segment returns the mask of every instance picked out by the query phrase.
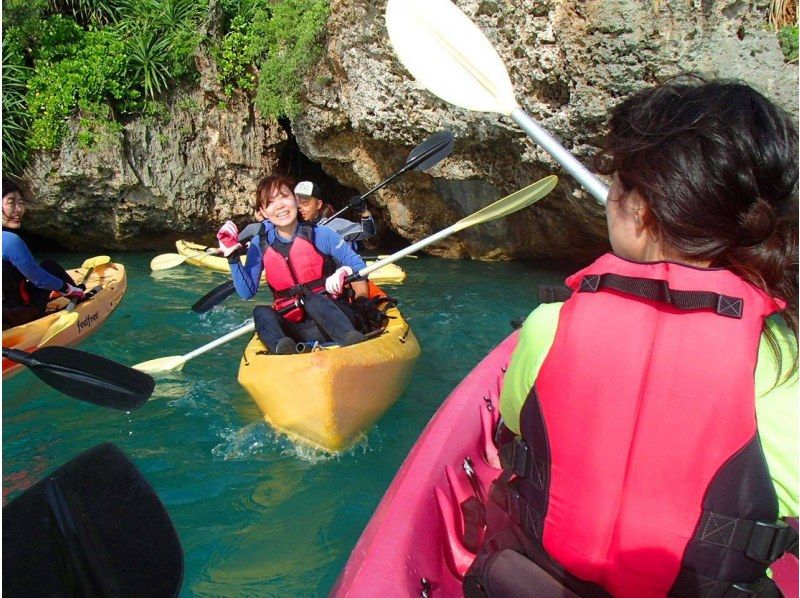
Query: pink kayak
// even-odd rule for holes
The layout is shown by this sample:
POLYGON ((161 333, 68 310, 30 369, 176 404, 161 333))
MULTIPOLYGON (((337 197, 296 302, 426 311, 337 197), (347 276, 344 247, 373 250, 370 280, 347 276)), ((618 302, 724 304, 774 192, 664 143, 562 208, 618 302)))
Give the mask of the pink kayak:
MULTIPOLYGON (((453 391, 431 419, 402 465, 353 550, 330 595, 345 597, 406 596, 411 597, 460 596, 462 577, 473 561, 483 530, 472 521, 476 502, 488 502, 490 485, 500 472, 499 455, 492 438, 499 415, 497 408, 504 374, 519 334, 515 332, 491 351, 453 391)), ((798 598, 798 562, 795 556, 787 555, 773 565, 774 578, 787 598, 798 598)), ((505 522, 489 520, 489 527, 495 529, 505 522)), ((498 517, 497 509, 486 509, 490 517, 498 517)))

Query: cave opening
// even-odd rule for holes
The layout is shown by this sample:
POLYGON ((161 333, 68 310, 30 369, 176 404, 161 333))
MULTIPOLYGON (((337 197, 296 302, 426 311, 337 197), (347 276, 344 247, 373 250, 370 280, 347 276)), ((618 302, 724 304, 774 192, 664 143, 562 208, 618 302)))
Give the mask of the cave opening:
MULTIPOLYGON (((323 201, 330 204, 337 212, 353 197, 360 193, 357 189, 344 185, 335 178, 324 171, 321 164, 312 160, 302 152, 292 131, 291 122, 283 117, 279 122, 287 135, 288 142, 284 145, 279 160, 279 170, 298 181, 311 181, 320 187, 323 201)), ((362 244, 362 252, 373 252, 388 253, 408 246, 409 242, 391 229, 386 222, 386 214, 374 201, 374 196, 367 199, 367 203, 375 221, 378 233, 375 237, 362 244)), ((354 221, 358 216, 346 210, 340 217, 354 221)))

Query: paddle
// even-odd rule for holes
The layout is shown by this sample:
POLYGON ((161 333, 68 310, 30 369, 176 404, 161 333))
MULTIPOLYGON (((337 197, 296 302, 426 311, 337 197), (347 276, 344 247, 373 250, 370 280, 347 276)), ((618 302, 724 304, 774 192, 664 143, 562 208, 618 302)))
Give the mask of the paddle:
MULTIPOLYGON (((42 346, 54 337, 75 324, 79 318, 79 314, 73 312, 78 302, 78 298, 74 296, 64 310, 56 320, 48 329, 39 341, 38 346, 42 346)), ((87 269, 80 284, 85 286, 96 266, 107 264, 111 261, 109 256, 97 256, 87 259, 81 266, 87 269)))
POLYGON ((424 171, 434 166, 452 153, 454 146, 454 137, 450 130, 433 134, 411 151, 402 167, 388 178, 346 205, 320 224, 326 224, 350 208, 358 205, 370 195, 386 186, 397 177, 411 170, 424 171))
POLYGON ((481 31, 464 13, 448 0, 388 0, 386 12, 386 23, 392 45, 400 61, 421 85, 445 101, 468 110, 500 113, 510 117, 537 143, 544 149, 600 203, 604 205, 609 189, 519 106, 505 65, 490 42, 481 31))
POLYGON ((191 306, 191 310, 197 313, 206 313, 221 303, 235 292, 235 287, 232 280, 227 280, 210 291, 191 306))
POLYGON ((177 266, 192 258, 202 258, 211 255, 216 255, 220 254, 219 250, 213 248, 205 252, 196 251, 191 255, 184 255, 173 253, 160 254, 151 260, 150 265, 152 271, 157 271, 166 270, 177 266))
MULTIPOLYGON (((500 218, 526 207, 548 194, 556 185, 558 180, 556 176, 551 175, 521 190, 515 192, 464 218, 447 228, 415 243, 381 260, 367 266, 349 277, 348 282, 366 277, 370 273, 463 229, 500 218)), ((251 333, 256 329, 254 323, 251 319, 248 324, 230 332, 223 336, 184 355, 163 357, 137 364, 134 368, 151 373, 158 373, 181 369, 189 360, 238 337, 251 333)))
POLYGON ((52 346, 39 349, 31 353, 20 350, 3 347, 2 352, 3 357, 26 366, 38 377, 55 389, 71 397, 98 405, 122 411, 132 411, 144 404, 152 394, 155 384, 152 377, 129 367, 97 355, 66 347, 52 346))
POLYGON ((85 451, 22 493, 3 508, 3 593, 8 596, 71 596, 166 597, 178 595, 183 577, 183 553, 178 536, 163 505, 150 485, 129 459, 114 444, 106 443, 85 451))

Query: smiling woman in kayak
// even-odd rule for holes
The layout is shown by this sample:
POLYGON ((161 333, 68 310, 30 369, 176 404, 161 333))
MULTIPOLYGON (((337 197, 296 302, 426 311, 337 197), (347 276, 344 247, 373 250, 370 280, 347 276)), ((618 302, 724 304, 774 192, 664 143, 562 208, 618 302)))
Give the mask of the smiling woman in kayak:
POLYGON ((60 265, 50 259, 37 263, 25 243, 16 232, 20 228, 26 206, 18 186, 9 180, 3 179, 2 186, 2 293, 2 326, 4 330, 36 319, 43 315, 50 298, 51 292, 55 291, 70 298, 83 296, 83 290, 75 286, 73 280, 60 265))
POLYGON ((685 77, 637 93, 614 110, 599 170, 614 177, 606 209, 612 252, 567 279, 574 293, 566 302, 539 306, 526 321, 505 378, 500 408, 508 428, 519 435, 501 449, 507 473, 498 480, 493 495, 514 521, 485 544, 464 581, 467 595, 526 596, 559 580, 558 596, 775 596, 777 591, 765 575, 768 564, 787 550, 797 551, 797 534, 781 520, 798 515, 797 376, 797 226, 798 140, 792 119, 747 85, 685 77))
MULTIPOLYGON (((281 176, 270 176, 261 181, 257 189, 255 209, 265 219, 262 231, 250 242, 245 265, 239 262, 236 250, 240 247, 237 227, 231 222, 226 222, 217 234, 222 252, 230 259, 232 277, 238 294, 245 299, 253 297, 257 291, 262 271, 275 299, 272 306, 259 306, 254 309, 256 331, 261 341, 272 353, 289 354, 294 352, 297 341, 333 341, 341 345, 350 345, 363 340, 364 335, 353 326, 353 313, 346 299, 342 295, 345 277, 364 268, 366 263, 332 229, 298 222, 298 204, 291 179, 281 176), (289 310, 281 314, 276 310, 289 310), (302 305, 296 305, 302 298, 302 305)), ((351 284, 357 296, 368 296, 368 283, 360 281, 351 284)))

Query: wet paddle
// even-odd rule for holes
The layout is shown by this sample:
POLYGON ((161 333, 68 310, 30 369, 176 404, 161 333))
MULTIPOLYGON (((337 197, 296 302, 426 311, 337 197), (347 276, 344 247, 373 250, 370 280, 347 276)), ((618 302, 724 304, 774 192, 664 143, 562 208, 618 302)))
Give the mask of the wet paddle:
POLYGON ((346 205, 320 224, 326 224, 348 209, 361 204, 366 198, 387 185, 397 177, 411 170, 424 171, 434 166, 452 153, 454 146, 454 136, 449 130, 433 134, 410 152, 404 165, 388 178, 346 205))
MULTIPOLYGON (((551 175, 521 190, 517 191, 462 219, 451 226, 362 269, 357 273, 348 277, 348 281, 366 277, 369 273, 398 260, 463 229, 503 217, 530 205, 548 194, 556 185, 558 181, 556 176, 551 175)), ((255 329, 254 321, 250 320, 248 324, 230 332, 223 336, 184 355, 163 357, 138 364, 132 367, 150 373, 158 373, 179 370, 191 359, 243 335, 252 333, 255 329)))
POLYGON ((151 376, 111 360, 87 352, 65 347, 52 346, 39 349, 31 353, 20 350, 3 347, 2 352, 3 357, 26 366, 38 377, 53 388, 71 397, 98 405, 122 411, 132 411, 144 404, 152 394, 155 384, 151 376))
POLYGON ((192 311, 199 313, 206 313, 221 303, 235 292, 235 287, 232 280, 227 280, 210 291, 191 306, 192 311))
MULTIPOLYGON (((357 198, 359 203, 375 192, 383 188, 400 175, 411 170, 423 171, 432 167, 440 162, 452 153, 454 146, 454 135, 448 131, 433 134, 412 150, 409 154, 404 165, 388 178, 357 198)), ((197 313, 206 313, 231 296, 235 290, 232 281, 226 281, 213 289, 192 305, 191 309, 197 313)), ((325 224, 351 207, 350 203, 321 223, 325 224)), ((158 259, 164 257, 164 264, 172 263, 164 256, 157 256, 151 263, 151 268, 155 269, 152 264, 158 259)), ((240 235, 239 241, 244 244, 253 237, 240 235)))
POLYGON ((211 255, 217 255, 221 254, 218 250, 211 248, 205 252, 196 251, 189 255, 184 255, 173 253, 160 254, 152 259, 150 263, 151 271, 160 271, 172 268, 184 263, 187 259, 201 259, 211 255))
POLYGON ((175 529, 156 493, 130 460, 114 444, 106 443, 85 451, 25 491, 3 508, 3 592, 8 596, 66 596, 167 597, 178 595, 183 577, 183 552, 175 529))
POLYGON ((392 45, 400 61, 421 85, 445 101, 468 110, 499 113, 510 117, 524 130, 526 134, 544 149, 600 203, 605 204, 608 188, 523 110, 518 103, 505 65, 490 42, 479 28, 458 8, 448 0, 389 0, 386 11, 386 23, 392 45))
MULTIPOLYGON (((78 302, 78 298, 74 296, 64 310, 56 320, 48 329, 39 341, 38 346, 42 346, 56 336, 76 323, 79 318, 79 314, 73 312, 78 302)), ((110 256, 98 256, 87 259, 81 266, 87 269, 80 284, 85 285, 96 267, 110 262, 110 256)))

